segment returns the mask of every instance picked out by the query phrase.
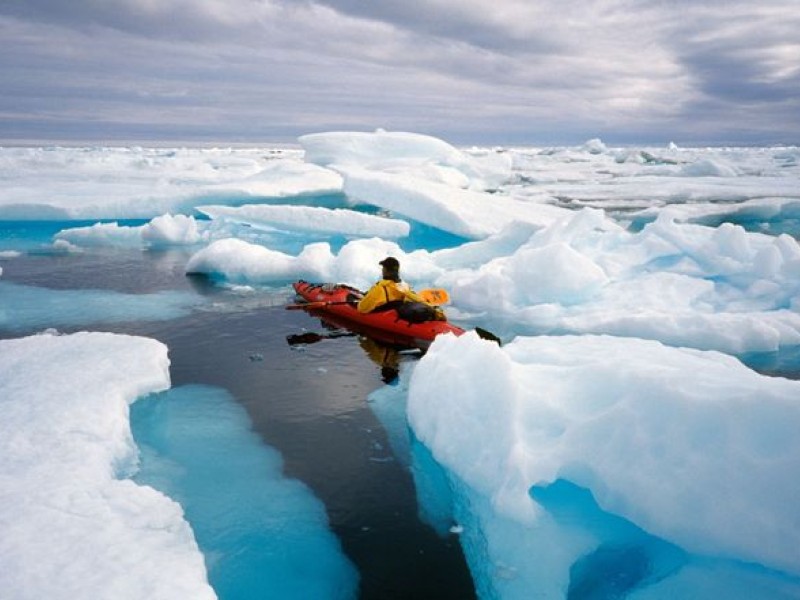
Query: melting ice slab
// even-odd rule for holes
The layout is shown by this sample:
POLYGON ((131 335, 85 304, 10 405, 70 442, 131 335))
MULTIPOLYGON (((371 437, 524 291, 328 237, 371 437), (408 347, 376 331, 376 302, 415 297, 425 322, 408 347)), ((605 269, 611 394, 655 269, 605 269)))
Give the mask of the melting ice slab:
POLYGON ((420 134, 379 130, 373 133, 367 132, 329 132, 312 134, 301 136, 299 140, 305 152, 305 160, 310 163, 325 166, 333 164, 359 164, 380 168, 400 164, 417 164, 431 162, 456 166, 464 164, 469 160, 459 150, 443 140, 420 134))
POLYGON ((200 224, 191 216, 165 214, 154 218, 147 224, 139 226, 120 226, 117 222, 103 223, 96 223, 90 226, 69 228, 59 231, 54 237, 57 242, 60 240, 76 246, 114 246, 143 245, 149 247, 159 247, 197 244, 207 238, 206 225, 200 224))
MULTIPOLYGON (((518 338, 502 349, 473 335, 439 337, 415 369, 410 385, 408 411, 413 431, 454 478, 464 483, 461 503, 469 502, 473 518, 464 535, 487 540, 466 550, 487 554, 470 560, 478 580, 492 580, 488 587, 514 598, 515 581, 525 580, 528 596, 539 586, 561 595, 567 592, 571 568, 609 542, 603 534, 573 518, 566 525, 558 522, 558 511, 544 501, 548 486, 560 480, 591 491, 600 511, 690 553, 692 569, 680 570, 662 584, 678 590, 683 577, 714 581, 713 568, 699 561, 725 558, 761 565, 776 572, 757 576, 800 594, 800 481, 796 475, 800 470, 800 382, 762 376, 722 353, 665 347, 659 342, 603 336, 518 338)), ((742 575, 742 563, 728 562, 723 571, 737 571, 736 586, 754 574, 742 575)))
POLYGON ((328 209, 320 207, 265 205, 249 205, 240 207, 216 206, 206 206, 198 207, 199 211, 216 220, 227 220, 259 227, 273 228, 297 232, 336 235, 369 237, 373 236, 391 239, 408 236, 410 225, 404 221, 365 214, 345 209, 328 209))
POLYGON ((329 529, 324 506, 304 484, 283 475, 283 461, 277 451, 264 445, 255 432, 243 407, 222 389, 205 386, 182 386, 137 402, 132 409, 132 423, 137 442, 142 450, 142 467, 135 480, 150 484, 180 501, 193 528, 199 545, 208 558, 209 579, 221 598, 253 599, 274 598, 355 598, 357 590, 357 574, 329 529))
POLYGON ((91 148, 0 148, 0 178, 4 183, 0 200, 0 220, 44 220, 134 218, 149 218, 169 212, 186 212, 198 204, 230 202, 239 203, 243 199, 337 192, 341 190, 341 177, 334 172, 299 160, 298 151, 251 148, 160 149, 95 147, 91 148))
POLYGON ((431 181, 417 174, 372 171, 355 166, 339 168, 344 176, 344 192, 353 201, 375 205, 392 212, 453 234, 471 239, 482 239, 499 232, 511 223, 520 221, 543 227, 566 215, 566 209, 546 204, 520 201, 510 197, 466 189, 437 181, 431 181))
POLYGON ((202 302, 201 298, 191 293, 178 291, 165 291, 148 294, 128 294, 107 290, 78 289, 74 290, 55 290, 0 281, 0 329, 17 332, 49 328, 86 326, 95 323, 122 322, 138 320, 170 320, 188 314, 202 302))
POLYGON ((307 135, 298 139, 304 148, 306 161, 336 170, 344 179, 343 190, 351 202, 370 204, 447 232, 470 239, 481 239, 499 231, 513 221, 522 221, 544 227, 563 214, 563 209, 531 201, 521 202, 503 195, 488 194, 512 178, 512 159, 505 153, 484 153, 480 155, 469 155, 439 139, 412 133, 378 131, 374 133, 338 132, 307 135))
POLYGON ((0 341, 0 471, 0 589, 16 598, 39 599, 109 598, 139 600, 143 598, 170 600, 177 598, 210 599, 216 597, 208 583, 203 559, 179 505, 159 492, 122 478, 131 473, 138 458, 128 421, 128 405, 142 395, 169 387, 167 347, 155 340, 111 334, 83 332, 68 336, 38 336, 0 341))

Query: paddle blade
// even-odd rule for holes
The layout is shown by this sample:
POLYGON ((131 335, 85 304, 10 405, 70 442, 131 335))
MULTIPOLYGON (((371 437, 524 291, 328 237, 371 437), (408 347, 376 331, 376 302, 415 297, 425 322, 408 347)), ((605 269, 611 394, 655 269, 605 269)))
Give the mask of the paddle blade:
POLYGON ((286 337, 287 342, 290 346, 310 344, 318 342, 324 339, 322 335, 310 332, 299 334, 293 334, 286 337))
POLYGON ((491 341, 496 343, 500 346, 502 346, 502 342, 500 338, 487 330, 480 327, 475 327, 475 330, 479 337, 485 340, 491 341))
POLYGON ((448 303, 450 299, 447 291, 440 288, 434 288, 432 289, 424 289, 418 292, 418 295, 428 304, 436 306, 442 305, 448 303))

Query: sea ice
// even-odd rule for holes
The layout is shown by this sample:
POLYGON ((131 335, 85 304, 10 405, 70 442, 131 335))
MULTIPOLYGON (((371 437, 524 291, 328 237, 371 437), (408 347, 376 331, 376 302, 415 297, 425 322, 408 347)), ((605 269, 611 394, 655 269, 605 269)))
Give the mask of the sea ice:
POLYGON ((545 196, 535 199, 531 195, 523 202, 505 195, 492 193, 512 179, 513 158, 507 153, 481 152, 465 153, 439 139, 410 133, 378 131, 374 133, 342 132, 307 135, 300 138, 307 161, 334 169, 344 177, 343 191, 350 202, 369 204, 465 238, 479 239, 497 232, 512 221, 521 220, 539 225, 548 224, 562 214, 562 210, 547 204, 551 200, 545 196))
POLYGON ((298 150, 278 150, 263 148, 175 148, 171 149, 94 147, 78 148, 0 148, 0 178, 4 183, 0 201, 0 220, 45 220, 150 218, 167 213, 190 213, 193 207, 202 204, 241 204, 243 200, 329 193, 341 191, 341 178, 336 172, 303 162, 298 150))
MULTIPOLYGON (((501 349, 470 336, 439 339, 410 376, 409 417, 419 440, 403 438, 402 415, 386 399, 403 397, 407 380, 371 403, 393 430, 392 445, 414 471, 423 518, 445 536, 455 526, 481 596, 529 597, 532 590, 556 597, 591 593, 642 598, 688 597, 798 597, 797 469, 797 382, 758 376, 727 355, 760 352, 792 357, 800 346, 799 150, 795 148, 611 148, 598 139, 570 148, 459 149, 426 135, 380 132, 315 134, 300 139, 303 149, 0 148, 0 219, 14 220, 3 224, 2 250, 36 251, 46 226, 19 227, 22 220, 153 218, 140 228, 106 224, 61 232, 55 243, 69 250, 99 244, 134 247, 170 244, 208 244, 193 254, 185 269, 244 286, 265 285, 282 290, 293 279, 345 282, 364 289, 379 276, 378 260, 389 254, 400 258, 403 278, 416 287, 445 287, 450 293, 449 317, 465 324, 480 324, 513 341, 501 349), (392 236, 408 225, 454 243, 404 251, 392 236), (323 203, 337 207, 368 205, 395 219, 362 220, 350 211, 324 211, 323 222, 307 223, 323 203), (194 208, 213 205, 218 215, 210 224, 193 220, 194 208), (286 228, 292 245, 269 235, 267 227, 286 228), (303 203, 301 208, 257 206, 280 197, 283 205, 303 203)), ((108 306, 90 292, 41 290, 9 282, 10 267, 3 275, 0 309, 4 329, 83 325, 82 315, 96 311, 102 318, 156 318, 154 300, 183 315, 193 303, 157 294, 138 300, 108 293, 108 306)), ((52 493, 59 507, 118 500, 98 495, 95 477, 70 482, 67 497, 52 493)), ((16 531, 7 548, 39 551, 16 531)), ((168 523, 182 523, 176 506, 154 514, 168 523)), ((45 569, 58 570, 64 559, 46 552, 45 569)), ((173 549, 198 561, 188 538, 173 549)), ((136 540, 130 556, 148 554, 151 544, 136 540)), ((135 528, 152 517, 135 513, 123 527, 135 528)), ((15 378, 16 386, 38 390, 39 380, 15 378)), ((201 569, 174 583, 203 580, 201 569)), ((18 364, 6 351, 0 369, 18 364)), ((102 561, 114 553, 100 544, 102 561)), ((39 365, 42 382, 51 376, 39 365)))
POLYGON ((773 222, 790 221, 800 219, 800 198, 755 198, 745 202, 727 203, 700 203, 671 205, 667 207, 660 207, 648 208, 637 211, 630 216, 635 219, 651 221, 662 215, 667 215, 676 221, 687 222, 717 226, 725 222, 745 224, 750 223, 768 224, 773 222))
POLYGON ((359 287, 369 286, 377 275, 376 264, 385 254, 399 257, 404 278, 417 286, 444 287, 450 291, 453 316, 480 319, 487 327, 510 333, 602 333, 659 340, 671 345, 720 350, 736 354, 774 351, 800 344, 800 245, 786 234, 778 237, 748 232, 730 224, 715 228, 676 222, 666 215, 638 232, 628 232, 599 210, 574 211, 544 227, 516 222, 487 239, 447 250, 404 252, 388 240, 368 239, 346 243, 336 255, 326 243, 309 244, 297 257, 234 239, 220 241, 199 252, 188 262, 187 271, 209 274, 236 283, 283 283, 299 278, 321 281, 339 281, 359 287))
POLYGON ((508 155, 492 152, 465 153, 439 138, 413 133, 378 131, 372 132, 330 132, 306 135, 299 138, 307 162, 337 170, 355 166, 374 171, 382 171, 410 175, 417 179, 431 179, 480 190, 493 189, 510 179, 512 162, 508 155))
POLYGON ((141 245, 154 248, 197 244, 207 239, 207 223, 198 223, 193 216, 164 214, 154 218, 144 225, 138 226, 121 226, 117 222, 97 223, 90 226, 69 228, 60 231, 53 237, 57 241, 63 241, 77 247, 94 246, 118 246, 141 245))
POLYGON ((187 264, 186 269, 187 274, 203 274, 213 277, 221 277, 230 282, 239 284, 254 283, 286 282, 299 277, 323 282, 325 273, 330 272, 330 265, 334 259, 329 244, 323 242, 307 245, 301 254, 296 257, 277 251, 272 250, 234 238, 226 238, 215 242, 194 254, 187 264))
MULTIPOLYGON (((787 235, 777 237, 745 232, 741 227, 726 225, 716 228, 677 223, 665 216, 638 233, 626 232, 600 213, 585 209, 532 234, 528 240, 506 254, 498 255, 490 244, 484 264, 446 272, 434 282, 450 290, 456 309, 490 316, 488 323, 520 333, 604 333, 661 340, 668 344, 720 350, 738 354, 755 351, 771 351, 800 344, 800 315, 796 310, 800 296, 800 245, 787 235)), ((462 248, 445 253, 451 265, 462 248)), ((468 248, 472 255, 480 255, 481 241, 468 248)))
MULTIPOLYGON (((800 467, 800 442, 793 432, 800 424, 800 382, 758 375, 733 358, 719 353, 670 348, 651 341, 598 336, 520 337, 502 349, 473 335, 439 337, 415 369, 409 387, 408 416, 415 433, 438 461, 466 487, 454 489, 476 509, 473 524, 490 543, 482 549, 481 576, 490 578, 502 597, 506 585, 493 569, 498 563, 495 548, 511 573, 535 570, 537 577, 525 576, 528 586, 539 577, 546 588, 553 581, 568 582, 575 562, 610 541, 595 530, 560 524, 552 510, 536 499, 560 479, 590 491, 599 509, 684 550, 692 557, 727 559, 756 563, 776 571, 771 577, 783 581, 779 572, 800 576, 800 561, 795 550, 800 541, 798 506, 792 499, 800 497, 800 484, 794 475, 800 467), (524 547, 543 554, 519 554, 507 550, 524 547), (558 555, 547 553, 559 546, 558 555)), ((781 583, 800 592, 800 579, 781 583)), ((574 502, 577 492, 564 496, 574 502)), ((537 590, 527 587, 528 597, 537 590)))
POLYGON ((332 170, 308 163, 283 157, 273 159, 263 165, 261 170, 243 179, 230 179, 229 181, 205 188, 204 192, 210 197, 217 198, 233 197, 246 199, 271 198, 284 198, 296 196, 313 196, 340 192, 342 187, 342 177, 332 170))
POLYGON ((221 598, 355 598, 359 575, 345 556, 337 539, 330 531, 324 506, 305 485, 284 475, 282 457, 277 451, 265 445, 254 431, 244 408, 223 389, 193 385, 179 387, 138 401, 131 409, 131 421, 136 442, 141 450, 141 468, 134 478, 137 483, 151 485, 181 503, 203 554, 214 559, 208 561, 209 581, 221 598))
POLYGON ((215 220, 225 220, 257 227, 290 231, 296 234, 309 233, 313 234, 370 237, 379 237, 387 239, 394 239, 407 236, 410 230, 409 224, 404 221, 366 214, 346 209, 330 209, 318 207, 271 205, 248 205, 239 207, 219 206, 200 206, 197 210, 215 220))
POLYGON ((58 290, 18 284, 7 281, 0 281, 0 331, 20 332, 54 327, 58 328, 87 326, 91 324, 143 320, 165 321, 186 315, 203 302, 202 297, 188 292, 165 291, 148 294, 128 294, 106 290, 58 290))
POLYGON ((159 492, 126 479, 134 470, 138 456, 129 427, 128 405, 143 395, 168 388, 170 384, 166 346, 154 340, 112 334, 83 332, 67 336, 43 335, 0 341, 0 455, 0 487, 4 499, 0 504, 0 588, 17 599, 108 598, 137 600, 144 598, 171 600, 175 598, 211 599, 217 597, 208 583, 203 558, 179 505, 159 492))
POLYGON ((511 197, 470 190, 418 177, 390 172, 366 170, 360 167, 345 167, 341 169, 344 176, 344 192, 351 201, 378 206, 391 212, 468 239, 480 239, 499 232, 506 226, 514 222, 520 221, 540 226, 548 225, 565 214, 565 209, 541 202, 523 201, 511 197))

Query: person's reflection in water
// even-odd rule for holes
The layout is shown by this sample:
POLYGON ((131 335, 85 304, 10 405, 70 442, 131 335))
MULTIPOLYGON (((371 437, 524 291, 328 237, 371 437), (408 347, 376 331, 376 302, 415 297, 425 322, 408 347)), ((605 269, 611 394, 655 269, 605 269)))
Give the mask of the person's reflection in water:
POLYGON ((286 337, 287 343, 291 346, 298 346, 312 344, 328 339, 357 336, 359 344, 368 356, 380 369, 382 381, 387 384, 395 382, 399 375, 399 367, 401 360, 401 351, 397 348, 377 341, 369 337, 338 329, 323 320, 322 322, 330 332, 322 334, 311 332, 307 332, 300 334, 293 334, 286 337))
POLYGON ((382 344, 368 337, 363 336, 359 336, 359 344, 371 360, 380 367, 381 373, 381 378, 384 383, 390 384, 396 381, 399 375, 400 354, 398 350, 390 346, 382 344))

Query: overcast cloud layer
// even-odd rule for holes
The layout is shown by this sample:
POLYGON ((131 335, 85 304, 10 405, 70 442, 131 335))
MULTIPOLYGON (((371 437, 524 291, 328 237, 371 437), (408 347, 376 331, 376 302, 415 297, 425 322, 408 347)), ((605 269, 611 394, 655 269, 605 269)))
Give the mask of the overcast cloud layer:
POLYGON ((289 141, 305 133, 338 129, 370 130, 379 127, 433 134, 457 143, 576 143, 597 136, 610 143, 800 143, 800 7, 795 0, 409 0, 384 2, 351 0, 0 0, 0 140, 80 140, 289 141))

